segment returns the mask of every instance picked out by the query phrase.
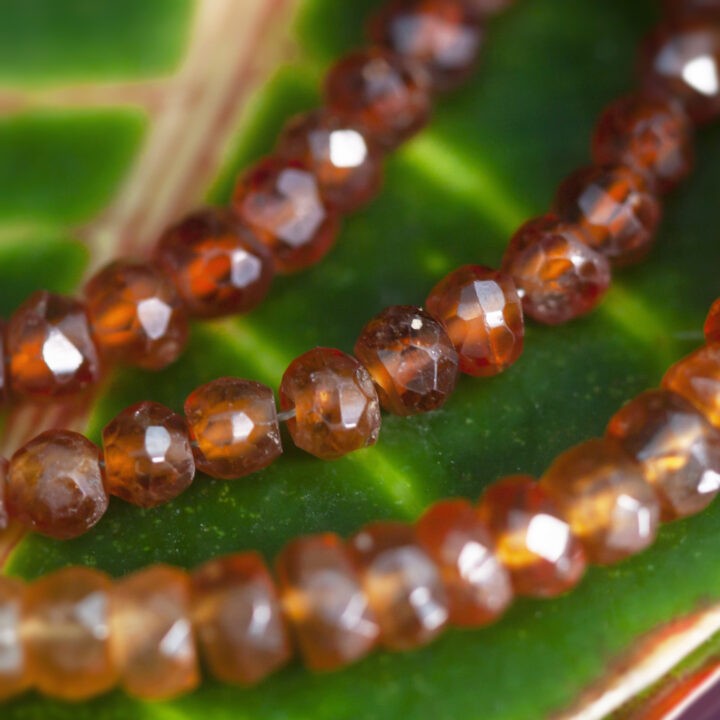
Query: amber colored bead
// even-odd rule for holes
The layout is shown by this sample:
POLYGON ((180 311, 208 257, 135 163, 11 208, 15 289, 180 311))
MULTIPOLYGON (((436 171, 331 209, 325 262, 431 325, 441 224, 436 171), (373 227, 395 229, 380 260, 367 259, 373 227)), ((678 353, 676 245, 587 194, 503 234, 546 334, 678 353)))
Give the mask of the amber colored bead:
POLYGON ((289 661, 291 651, 276 589, 263 560, 256 552, 245 552, 210 561, 199 568, 192 574, 193 602, 193 621, 200 646, 205 660, 215 677, 225 682, 247 685, 256 683, 289 661))
POLYGON ((152 507, 172 500, 190 486, 196 473, 186 420, 163 406, 153 402, 142 402, 124 410, 103 429, 103 443, 106 483, 109 493, 141 507, 152 507))
POLYGON ((277 272, 290 273, 304 269, 320 261, 334 245, 339 231, 339 215, 323 201, 319 182, 309 165, 297 158, 268 157, 261 161, 240 177, 235 187, 232 201, 234 209, 242 220, 252 227, 271 254, 277 272))
POLYGON ((720 343, 712 343, 701 348, 679 361, 666 372, 662 382, 663 387, 676 393, 688 400, 704 414, 713 425, 720 428, 720 343))
POLYGON ((217 208, 209 208, 192 214, 166 231, 159 240, 154 252, 155 261, 172 281, 188 313, 196 317, 208 318, 245 313, 257 306, 267 296, 273 277, 273 266, 270 254, 254 232, 229 211, 217 208))
POLYGON ((10 517, 35 531, 57 539, 70 539, 85 533, 98 522, 107 509, 108 499, 100 464, 100 451, 95 445, 78 433, 62 430, 50 430, 39 435, 15 452, 11 459, 8 472, 6 490, 7 507, 10 517))
POLYGON ((495 553, 495 544, 488 530, 480 520, 476 509, 465 500, 449 500, 436 503, 420 517, 416 525, 416 536, 419 543, 439 568, 448 597, 450 622, 458 626, 477 626, 486 624, 498 618, 509 604, 513 596, 511 581, 508 572, 500 563, 495 553))
POLYGON ((279 391, 281 410, 294 410, 294 416, 288 420, 287 427, 296 445, 309 453, 323 459, 333 459, 374 444, 378 438, 381 422, 381 414, 378 396, 369 373, 355 358, 332 348, 316 348, 295 359, 284 373, 279 391))
POLYGON ((120 672, 120 681, 125 690, 133 696, 148 699, 167 699, 192 690, 200 682, 191 619, 191 588, 189 576, 181 570, 163 565, 155 565, 116 582, 111 595, 111 646, 114 659, 120 672))
POLYGON ((490 376, 504 371, 518 359, 523 349, 524 325, 522 306, 515 284, 508 275, 482 266, 466 265, 450 273, 433 288, 426 301, 427 311, 443 324, 459 356, 459 370, 474 376, 490 376))
POLYGON ((29 673, 28 661, 23 623, 25 618, 25 597, 26 591, 23 583, 12 578, 0 576, 0 701, 21 693, 30 686, 31 679, 29 673))
POLYGON ((6 500, 6 488, 9 465, 8 461, 4 458, 0 456, 0 531, 4 530, 8 525, 9 521, 9 517, 6 500))
POLYGON ((373 48, 352 53, 339 60, 330 70, 326 77, 325 98, 330 110, 345 121, 361 123, 378 143, 388 149, 395 147, 419 131, 427 122, 430 116, 431 102, 429 79, 421 67, 382 48, 373 48))
POLYGON ((38 291, 30 296, 15 312, 9 320, 6 335, 6 347, 9 359, 10 383, 13 391, 23 395, 39 398, 65 395, 79 392, 98 380, 100 371, 97 349, 91 336, 87 315, 84 306, 74 299, 53 294, 46 291, 38 291))
POLYGON ((664 193, 672 189, 689 174, 693 164, 692 128, 688 117, 678 104, 661 99, 649 99, 637 94, 621 98, 608 106, 601 116, 595 130, 592 143, 593 161, 599 165, 623 164, 642 176, 654 190, 664 193))
POLYGON ((88 568, 72 567, 55 572, 36 581, 28 587, 25 602, 28 662, 33 683, 42 693, 67 700, 81 700, 106 692, 116 684, 118 677, 117 669, 111 657, 109 641, 109 596, 112 581, 105 574, 88 568))
POLYGON ((196 443, 194 450, 196 465, 198 469, 213 477, 228 479, 238 478, 262 469, 273 462, 282 452, 281 438, 273 393, 268 387, 253 381, 234 378, 220 378, 198 388, 190 394, 185 403, 185 412, 192 437, 196 443))
POLYGON ((707 343, 715 343, 720 342, 720 299, 718 299, 712 305, 707 316, 704 326, 704 333, 707 343))
POLYGON ((385 409, 398 415, 410 415, 433 410, 442 406, 455 388, 458 368, 458 355, 443 326, 424 310, 411 306, 391 306, 372 319, 363 329, 354 349, 355 354, 368 370, 376 386, 381 403, 385 409))
POLYGON ((366 655, 375 645, 380 633, 379 626, 364 594, 356 569, 341 539, 332 532, 294 540, 285 547, 277 559, 276 566, 284 607, 305 662, 310 669, 326 671, 342 667, 366 655))
POLYGON ((664 520, 670 520, 699 512, 708 506, 720 489, 720 433, 685 398, 666 390, 652 390, 637 396, 612 417, 607 430, 608 437, 617 439, 624 451, 639 463, 645 478, 655 490, 660 500, 664 520))

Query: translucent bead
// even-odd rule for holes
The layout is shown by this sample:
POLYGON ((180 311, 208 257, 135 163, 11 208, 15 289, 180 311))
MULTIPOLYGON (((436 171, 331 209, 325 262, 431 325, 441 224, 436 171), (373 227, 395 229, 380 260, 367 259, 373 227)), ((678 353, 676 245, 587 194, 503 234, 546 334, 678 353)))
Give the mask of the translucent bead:
POLYGON ((720 343, 720 298, 712 304, 704 325, 704 333, 707 343, 720 343))
POLYGON ((4 700, 21 693, 29 687, 31 682, 29 671, 26 645, 23 631, 25 596, 26 591, 23 583, 12 578, 0 576, 0 701, 4 700))

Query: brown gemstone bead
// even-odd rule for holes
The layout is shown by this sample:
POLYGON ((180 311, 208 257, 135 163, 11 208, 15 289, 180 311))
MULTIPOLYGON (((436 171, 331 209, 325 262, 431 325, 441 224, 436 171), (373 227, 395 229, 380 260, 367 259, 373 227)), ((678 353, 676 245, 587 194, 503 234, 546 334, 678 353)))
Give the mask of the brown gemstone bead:
POLYGON ((190 486, 196 473, 186 420, 158 403, 142 402, 124 410, 104 428, 103 433, 106 483, 109 493, 141 507, 152 507, 172 500, 190 486))
POLYGON ((576 446, 558 456, 541 479, 541 486, 553 496, 576 536, 581 540, 591 561, 600 564, 610 564, 641 551, 654 541, 658 528, 660 512, 658 501, 651 487, 645 482, 640 467, 627 456, 615 442, 594 438, 576 446))
POLYGON ((583 243, 572 227, 558 220, 555 216, 547 215, 528 221, 512 237, 503 260, 503 271, 511 276, 518 289, 524 312, 540 323, 553 325, 563 323, 590 312, 599 304, 609 287, 611 280, 610 266, 606 258, 583 243))
POLYGON ((664 5, 665 13, 674 20, 681 18, 692 18, 710 20, 714 22, 720 21, 720 0, 665 0, 664 5))
POLYGON ((465 500, 449 500, 436 503, 417 521, 416 534, 419 543, 439 568, 448 597, 450 622, 458 626, 479 626, 493 621, 501 615, 512 599, 513 593, 509 574, 499 561, 495 553, 495 544, 488 530, 479 519, 476 509, 465 500))
POLYGON ((51 430, 41 434, 16 451, 11 459, 8 472, 6 490, 7 507, 10 517, 35 531, 57 539, 70 539, 85 533, 100 520, 109 505, 100 464, 100 451, 95 445, 78 433, 62 430, 51 430))
POLYGON ((147 699, 168 699, 192 690, 198 685, 199 677, 190 613, 191 593, 189 576, 181 570, 163 565, 156 565, 129 576, 117 582, 112 591, 112 608, 110 625, 112 653, 120 673, 121 684, 129 694, 147 699))
POLYGON ((692 127, 688 117, 678 104, 661 99, 649 99, 637 94, 621 98, 610 105, 601 116, 595 130, 592 143, 593 161, 599 165, 623 164, 643 177, 650 187, 662 193, 670 191, 689 174, 693 164, 692 127))
POLYGON ((450 273, 433 288, 426 301, 427 311, 443 324, 459 356, 459 370, 474 376, 490 376, 504 371, 518 359, 523 349, 524 327, 522 306, 515 284, 508 275, 482 266, 466 265, 450 273))
POLYGON ((710 504, 720 489, 720 433, 687 401, 675 393, 665 390, 653 390, 637 396, 612 417, 607 430, 608 436, 619 441, 624 451, 639 463, 645 478, 653 487, 660 500, 664 521, 698 513, 710 504))
POLYGON ((25 596, 26 591, 23 583, 12 578, 0 576, 0 701, 21 693, 29 687, 31 681, 29 672, 26 645, 23 631, 25 596))
POLYGON ((295 359, 284 373, 279 391, 281 410, 295 410, 294 416, 288 420, 287 427, 296 445, 306 451, 322 459, 335 459, 356 450, 373 445, 377 440, 381 423, 380 406, 378 396, 368 371, 354 358, 338 350, 327 348, 316 348, 295 359))
POLYGON ((666 373, 662 382, 663 387, 676 393, 688 400, 704 414, 713 425, 720 427, 720 343, 712 343, 701 348, 681 360, 670 368, 666 373))
POLYGON ((291 651, 276 589, 262 558, 253 552, 232 555, 208 562, 196 570, 192 575, 193 591, 193 621, 204 658, 215 677, 225 682, 247 685, 257 683, 289 660, 291 651))
POLYGON ((109 595, 112 581, 104 574, 88 568, 73 567, 64 569, 43 577, 29 585, 25 599, 25 610, 27 617, 27 641, 28 663, 33 683, 43 694, 67 700, 81 700, 106 692, 117 683, 118 674, 110 653, 109 638, 109 595))
POLYGON ((373 48, 349 54, 334 65, 326 76, 325 93, 326 102, 333 113, 349 122, 359 122, 366 128, 372 138, 384 147, 390 149, 395 147, 419 131, 427 122, 430 116, 431 102, 429 79, 421 67, 382 48, 373 48))
POLYGON ((704 333, 707 343, 716 343, 720 342, 720 298, 712 304, 704 325, 704 333))
POLYGON ((256 164, 237 181, 233 196, 233 206, 239 217, 251 227, 270 252, 276 271, 284 273, 292 273, 308 267, 320 261, 334 245, 339 231, 339 215, 323 202, 319 183, 311 168, 298 158, 268 157, 256 164))
POLYGON ((9 465, 8 461, 4 458, 0 456, 0 532, 8 527, 9 517, 6 500, 6 488, 9 465))
POLYGON ((355 562, 361 570, 362 583, 371 607, 377 616, 380 629, 380 641, 386 648, 394 650, 408 650, 427 644, 439 634, 447 623, 449 616, 448 600, 438 568, 418 543, 412 527, 398 522, 377 522, 366 526, 351 539, 349 546, 355 562))
POLYGON ((654 195, 649 192, 643 178, 624 165, 587 167, 574 172, 561 183, 555 199, 554 210, 563 220, 576 225, 586 243, 608 258, 614 266, 624 266, 643 260, 650 250, 661 215, 660 203, 654 195))
POLYGON ((262 469, 273 462, 282 452, 281 438, 273 393, 268 387, 253 381, 234 378, 220 378, 198 388, 190 394, 185 403, 185 412, 192 437, 196 442, 194 449, 195 461, 198 469, 213 477, 228 479, 238 478, 262 469))
POLYGON ((14 392, 37 398, 57 396, 77 393, 98 380, 100 371, 97 349, 91 335, 87 316, 83 305, 74 299, 53 294, 46 291, 38 291, 30 296, 14 313, 7 326, 6 338, 11 387, 14 392))
POLYGON ((442 406, 453 391, 457 379, 458 357, 451 341, 442 325, 424 310, 411 306, 391 306, 372 319, 363 329, 354 349, 355 354, 368 370, 376 386, 381 403, 385 409, 398 415, 409 415, 433 410, 442 406))
POLYGON ((335 210, 346 213, 356 210, 371 200, 379 191, 383 178, 383 158, 380 149, 375 145, 361 126, 343 121, 323 109, 295 116, 282 130, 276 153, 283 158, 299 158, 313 173, 317 181, 322 199, 335 210))
POLYGON ((362 587, 355 567, 341 539, 332 532, 298 539, 288 544, 278 557, 276 567, 286 615, 290 621, 301 652, 307 665, 314 670, 326 671, 342 667, 364 656, 375 646, 380 630, 362 587))
POLYGON ((159 240, 154 252, 155 260, 167 276, 172 280, 184 306, 192 316, 208 318, 245 313, 257 306, 267 296, 273 277, 273 265, 270 254, 254 232, 229 211, 217 208, 211 208, 194 213, 166 231, 159 240))
POLYGON ((471 6, 466 0, 395 0, 383 8, 374 18, 370 26, 370 37, 375 44, 382 46, 402 57, 410 59, 423 66, 429 76, 431 88, 435 91, 451 90, 467 79, 477 60, 483 42, 483 32, 478 13, 472 11, 471 6))

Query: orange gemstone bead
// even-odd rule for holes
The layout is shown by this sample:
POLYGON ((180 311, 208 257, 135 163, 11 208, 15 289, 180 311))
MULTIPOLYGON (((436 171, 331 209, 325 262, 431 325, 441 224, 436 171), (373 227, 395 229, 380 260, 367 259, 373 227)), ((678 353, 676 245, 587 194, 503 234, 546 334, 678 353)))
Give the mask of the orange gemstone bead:
POLYGON ((586 561, 582 546, 574 536, 566 520, 561 516, 558 506, 543 488, 531 477, 518 475, 508 477, 489 486, 483 495, 478 510, 479 516, 495 540, 497 556, 511 574, 514 588, 517 594, 536 597, 552 597, 563 593, 577 584, 585 571, 586 561))
POLYGON ((39 398, 65 395, 79 392, 99 379, 100 369, 97 350, 91 335, 85 308, 76 300, 39 290, 30 296, 13 314, 8 324, 6 334, 6 344, 9 361, 10 382, 13 391, 19 394, 39 398))
POLYGON ((95 445, 78 433, 62 430, 51 430, 41 434, 19 449, 11 458, 6 484, 6 503, 10 516, 30 529, 57 539, 70 539, 85 533, 100 520, 109 505, 100 464, 100 451, 95 445))
POLYGON ((227 210, 211 208, 194 213, 166 231, 159 240, 154 252, 155 261, 172 281, 186 309, 192 316, 210 318, 245 313, 257 306, 267 296, 273 277, 273 266, 270 254, 253 231, 227 210))
POLYGON ((322 459, 335 459, 351 452, 375 444, 379 433, 381 418, 378 396, 368 371, 354 358, 338 350, 327 348, 316 348, 295 359, 284 373, 279 391, 281 410, 294 410, 295 414, 286 424, 296 446, 322 459))
POLYGON ((31 682, 28 665, 27 653, 23 629, 25 598, 26 591, 23 583, 12 578, 0 576, 0 701, 21 693, 29 687, 31 682))
POLYGON ((186 421, 180 416, 161 405, 151 402, 142 402, 124 410, 103 429, 103 443, 106 482, 109 493, 141 507, 152 507, 172 500, 190 486, 196 472, 186 421))
POLYGON ((608 436, 618 440, 625 452, 639 463, 645 478, 655 490, 660 500, 664 519, 669 520, 697 513, 709 505, 720 489, 720 433, 687 401, 678 395, 666 390, 652 390, 635 397, 613 416, 607 428, 608 436))
POLYGON ((109 691, 117 682, 118 674, 110 654, 109 637, 109 595, 112 581, 104 574, 88 568, 73 567, 64 569, 43 577, 29 585, 25 599, 25 610, 27 617, 27 640, 28 662, 34 686, 44 694, 67 700, 82 700, 109 691))
POLYGON ((0 532, 8 527, 9 517, 6 500, 6 493, 7 475, 9 467, 8 461, 4 458, 0 457, 0 532))
POLYGON ((712 304, 704 325, 704 333, 707 343, 720 343, 720 298, 712 304))
POLYGON ((458 354, 460 370, 474 376, 489 376, 502 372, 518 359, 523 349, 524 325, 521 301, 514 283, 508 275, 482 266, 466 265, 450 273, 433 288, 426 302, 427 311, 443 324, 458 354))
POLYGON ((262 558, 257 553, 247 552, 210 561, 199 568, 192 574, 193 592, 193 621, 204 658, 215 677, 225 682, 247 685, 256 683, 289 661, 291 651, 276 589, 262 558))
POLYGON ((437 503, 424 513, 416 524, 416 535, 420 545, 439 568, 448 598, 450 622, 458 626, 479 626, 494 621, 502 614, 512 599, 513 595, 509 574, 499 561, 495 553, 495 544, 488 530, 479 519, 476 509, 465 500, 450 500, 437 503))
POLYGON ((676 393, 688 400, 704 414, 714 426, 720 427, 720 343, 714 343, 703 347, 684 358, 670 368, 666 373, 662 382, 663 387, 676 393))
POLYGON ((424 310, 411 306, 391 306, 370 321, 363 329, 354 349, 355 354, 368 370, 376 386, 381 403, 385 409, 398 415, 409 415, 433 410, 442 406, 455 388, 458 368, 458 355, 443 326, 424 310))
POLYGON ((439 571, 428 555, 418 544, 412 527, 399 522, 377 522, 366 526, 351 539, 349 546, 355 562, 361 570, 362 584, 380 625, 380 641, 386 648, 394 650, 408 650, 427 644, 439 634, 447 623, 449 615, 448 600, 439 571))
POLYGON ((145 699, 168 699, 194 689, 200 681, 190 615, 191 607, 190 578, 185 572, 168 566, 156 565, 118 581, 112 590, 111 641, 113 657, 120 671, 121 684, 129 694, 145 699))
POLYGON ((363 657, 374 647, 379 636, 379 626, 364 594, 356 569, 341 539, 332 532, 294 540, 286 546, 278 557, 276 567, 285 611, 307 666, 315 670, 325 671, 340 668, 363 657))
POLYGON ((212 477, 228 479, 238 478, 257 471, 272 463, 282 452, 281 439, 274 396, 269 388, 257 382, 234 378, 221 378, 198 388, 190 394, 185 403, 185 412, 192 437, 196 443, 194 451, 197 468, 212 477))

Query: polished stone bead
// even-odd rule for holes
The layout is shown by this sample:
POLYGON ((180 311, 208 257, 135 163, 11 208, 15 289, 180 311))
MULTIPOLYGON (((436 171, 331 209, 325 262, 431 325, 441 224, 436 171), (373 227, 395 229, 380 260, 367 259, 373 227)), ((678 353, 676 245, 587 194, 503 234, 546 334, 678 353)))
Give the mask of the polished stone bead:
POLYGON ((252 228, 270 252, 276 271, 284 273, 292 273, 306 268, 320 261, 334 245, 339 231, 339 215, 323 201, 319 182, 310 166, 298 158, 268 157, 258 163, 239 178, 234 190, 232 202, 237 215, 252 228))
POLYGON ((247 685, 256 683, 286 663, 292 654, 275 585, 261 557, 252 551, 224 557, 207 562, 192 574, 193 606, 193 622, 204 659, 215 677, 225 682, 247 685))
POLYGON ((305 662, 310 669, 326 671, 342 667, 363 657, 375 646, 380 630, 360 583, 357 571, 341 539, 331 532, 294 540, 285 547, 277 559, 277 571, 284 607, 305 662))
POLYGON ((421 516, 416 525, 416 536, 419 544, 439 568, 448 598, 450 623, 459 626, 479 626, 494 621, 503 613, 513 597, 512 587, 509 574, 499 561, 495 552, 495 544, 488 530, 480 520, 476 509, 465 500, 449 500, 436 503, 421 516))
POLYGON ((382 48, 373 48, 351 53, 338 61, 330 70, 326 77, 325 98, 331 112, 349 122, 359 122, 366 128, 372 138, 387 149, 394 148, 422 129, 429 119, 431 107, 429 79, 421 67, 382 48))
POLYGON ((372 609, 375 613, 380 627, 380 641, 386 648, 394 650, 408 650, 427 644, 437 636, 448 622, 449 614, 448 600, 439 571, 429 556, 418 543, 412 526, 396 522, 377 522, 366 526, 350 540, 349 546, 355 562, 361 570, 362 583, 372 609))
POLYGON ((246 313, 258 305, 267 295, 273 276, 273 266, 270 254, 253 231, 226 209, 210 208, 192 214, 166 231, 159 240, 154 252, 155 260, 164 273, 171 279, 188 313, 196 317, 209 318, 246 313))
POLYGON ((6 490, 7 509, 11 517, 30 529, 57 539, 70 539, 85 533, 98 522, 107 509, 108 499, 100 464, 100 451, 94 444, 78 433, 62 430, 50 430, 41 434, 16 451, 11 459, 8 472, 6 490))
POLYGON ((11 389, 16 393, 36 398, 59 396, 76 393, 86 388, 99 379, 100 369, 97 348, 91 336, 87 315, 84 306, 76 300, 44 291, 38 291, 30 296, 15 312, 9 320, 6 333, 6 349, 8 354, 11 389))
POLYGON ((450 273, 433 288, 426 301, 426 307, 429 313, 443 324, 459 356, 459 370, 474 376, 490 376, 504 371, 518 359, 523 349, 524 325, 522 306, 515 284, 508 275, 483 266, 466 265, 450 273))
POLYGON ((720 342, 720 298, 714 302, 709 311, 704 326, 704 333, 707 343, 716 343, 720 342))
POLYGON ((181 570, 163 565, 155 565, 116 582, 111 595, 111 645, 114 660, 120 672, 120 681, 126 692, 142 699, 169 699, 194 689, 200 681, 191 620, 191 591, 189 575, 181 570))
POLYGON ((43 694, 67 700, 82 700, 109 691, 116 683, 119 676, 111 656, 109 641, 109 595, 112 581, 104 574, 89 568, 73 567, 58 571, 37 580, 28 587, 25 603, 28 662, 33 684, 43 694))
POLYGON ((541 486, 552 495, 576 536, 582 541, 590 561, 600 564, 613 563, 643 550, 654 541, 658 528, 660 513, 659 503, 650 485, 645 481, 640 467, 628 457, 616 443, 602 439, 593 439, 576 446, 558 456, 541 478, 541 486))
POLYGON ((634 398, 612 417, 607 430, 608 437, 617 439, 625 452, 639 463, 645 478, 655 490, 660 500, 664 521, 698 513, 710 504, 720 489, 720 433, 689 402, 673 392, 661 389, 646 392, 634 398))
POLYGON ((363 329, 354 349, 355 354, 368 370, 376 386, 381 403, 385 409, 398 415, 410 415, 433 410, 443 406, 455 387, 458 368, 458 357, 451 341, 442 325, 424 310, 411 306, 391 306, 372 319, 363 329))
POLYGON ((94 275, 85 287, 86 306, 93 335, 103 356, 113 362, 120 362, 154 370, 164 368, 178 358, 186 345, 188 333, 187 315, 171 282, 152 265, 119 261, 115 261, 94 275))
POLYGON ((257 382, 235 378, 220 378, 198 388, 190 394, 185 403, 185 411, 192 438, 196 443, 194 451, 197 468, 212 477, 228 479, 238 478, 257 471, 272 463, 282 452, 281 439, 274 396, 269 388, 257 382))
POLYGON ((614 266, 624 266, 638 262, 646 257, 655 239, 655 233, 661 217, 661 207, 657 198, 649 191, 643 178, 625 166, 593 166, 580 169, 565 179, 558 188, 553 209, 562 219, 577 226, 584 241, 591 247, 607 257, 614 266))
POLYGON ((106 485, 110 493, 140 507, 152 507, 172 500, 191 485, 195 472, 195 465, 186 422, 184 418, 161 405, 148 401, 134 405, 124 410, 104 428, 102 435, 105 464, 106 485))
POLYGON ((25 598, 26 592, 25 585, 20 581, 12 578, 0 576, 0 702, 21 693, 29 687, 31 682, 29 671, 26 643, 23 630, 25 598))
POLYGON ((0 531, 1 531, 7 528, 9 523, 9 517, 6 499, 6 488, 9 465, 8 461, 4 458, 0 456, 0 531))
POLYGON ((279 391, 280 405, 283 411, 294 410, 294 416, 287 421, 287 427, 296 445, 307 452, 323 459, 335 459, 359 449, 373 445, 377 440, 381 423, 381 414, 378 396, 369 373, 355 358, 332 348, 316 348, 295 359, 284 373, 279 391))

